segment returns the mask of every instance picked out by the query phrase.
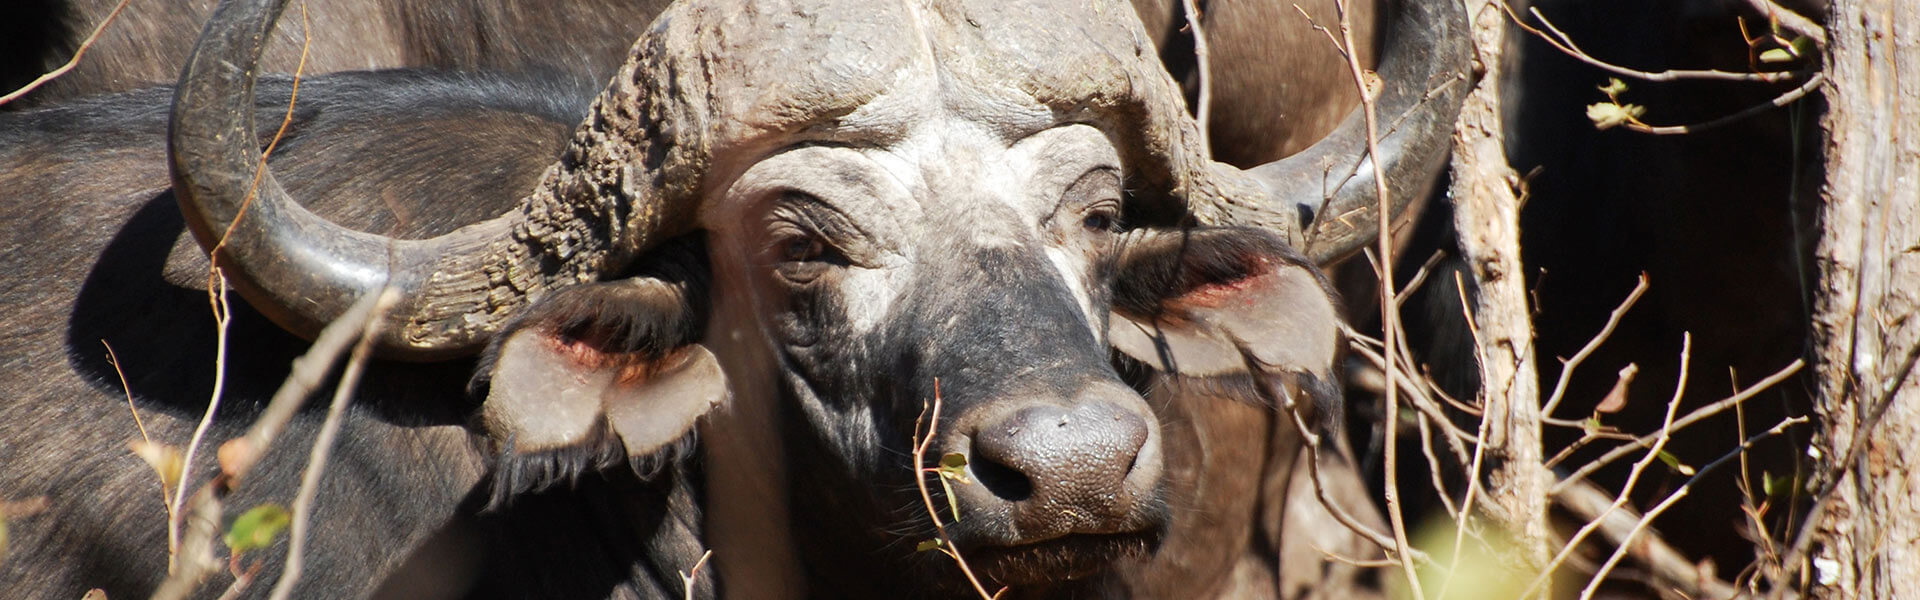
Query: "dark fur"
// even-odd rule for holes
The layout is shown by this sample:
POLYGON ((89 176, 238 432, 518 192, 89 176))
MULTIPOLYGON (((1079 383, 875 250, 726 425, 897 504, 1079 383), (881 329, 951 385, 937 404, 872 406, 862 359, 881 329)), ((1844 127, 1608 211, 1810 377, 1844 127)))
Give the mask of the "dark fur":
MULTIPOLYGON (((126 599, 148 596, 165 570, 164 517, 155 475, 123 448, 139 435, 101 340, 111 343, 148 433, 157 441, 182 447, 212 388, 214 337, 204 289, 206 262, 185 229, 166 184, 164 137, 168 90, 156 89, 93 99, 57 108, 0 115, 0 185, 21 194, 0 215, 0 262, 13 284, 0 291, 5 371, 0 410, 0 499, 49 498, 48 511, 8 522, 13 552, 0 566, 0 587, 19 597, 74 597, 94 586, 126 599)), ((475 366, 472 360, 425 365, 375 361, 355 396, 324 482, 306 571, 296 595, 366 597, 416 545, 430 550, 444 526, 469 523, 475 535, 497 540, 469 559, 487 566, 467 581, 477 593, 524 597, 554 573, 569 573, 570 589, 628 587, 678 592, 674 570, 692 563, 669 539, 625 539, 579 550, 529 539, 539 522, 568 523, 581 499, 534 502, 479 516, 484 500, 462 500, 484 485, 486 445, 462 428, 478 405, 462 391, 475 366)), ((303 84, 295 121, 275 158, 276 175, 321 214, 351 227, 410 237, 436 234, 502 211, 501 189, 528 189, 570 132, 586 97, 554 78, 384 72, 308 78, 303 84), (367 193, 383 182, 412 186, 400 197, 367 193), (396 204, 348 205, 341 198, 389 198, 396 204)), ((214 469, 212 448, 250 423, 306 343, 276 328, 235 297, 225 400, 196 467, 196 484, 214 469)), ((601 503, 593 514, 626 514, 619 522, 663 524, 634 530, 684 538, 699 521, 690 499, 664 511, 646 497, 693 498, 699 473, 675 466, 648 482, 617 470, 580 479, 581 489, 653 489, 628 500, 601 503)), ((229 500, 229 508, 290 500, 322 413, 317 404, 297 416, 275 448, 229 500)), ((262 123, 277 123, 289 90, 284 79, 262 82, 262 123)), ((260 551, 262 583, 277 578, 282 547, 260 551)), ((272 585, 256 583, 248 595, 263 595, 272 585)))
MULTIPOLYGON (((264 58, 266 72, 292 73, 299 63, 303 37, 311 37, 305 72, 309 76, 340 71, 403 67, 529 73, 553 73, 590 79, 598 89, 626 57, 629 46, 667 4, 666 0, 590 0, 553 3, 539 0, 313 0, 308 11, 308 36, 302 36, 302 20, 294 13, 282 22, 264 58)), ((123 91, 175 81, 216 0, 184 0, 177 2, 131 2, 73 70, 8 106, 14 109, 46 106, 82 96, 123 91)), ((11 5, 0 31, 0 89, 10 91, 65 62, 119 0, 21 0, 11 5)))

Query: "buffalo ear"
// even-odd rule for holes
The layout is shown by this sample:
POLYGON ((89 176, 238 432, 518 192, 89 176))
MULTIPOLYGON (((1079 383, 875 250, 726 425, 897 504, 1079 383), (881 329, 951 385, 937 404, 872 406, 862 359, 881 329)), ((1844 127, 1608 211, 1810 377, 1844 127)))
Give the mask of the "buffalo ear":
POLYGON ((1160 372, 1187 377, 1213 377, 1238 374, 1305 374, 1327 382, 1341 341, 1340 322, 1332 294, 1323 276, 1305 259, 1272 233, 1250 228, 1204 227, 1167 231, 1142 232, 1125 247, 1118 262, 1109 337, 1112 347, 1160 372))
POLYGON ((494 503, 521 492, 541 489, 626 460, 637 472, 657 468, 691 445, 697 421, 729 398, 727 380, 714 355, 697 342, 705 330, 706 280, 704 262, 683 257, 665 262, 676 267, 616 281, 577 285, 553 291, 527 307, 498 335, 482 361, 472 389, 483 396, 479 423, 489 439, 494 453, 494 503))
POLYGON ((502 347, 490 373, 490 389, 481 410, 487 433, 500 442, 511 442, 517 452, 547 451, 581 445, 606 432, 616 436, 626 455, 636 459, 649 457, 689 433, 697 420, 727 398, 726 380, 713 355, 701 345, 687 345, 656 357, 630 353, 612 353, 548 332, 523 330, 510 337, 502 347))

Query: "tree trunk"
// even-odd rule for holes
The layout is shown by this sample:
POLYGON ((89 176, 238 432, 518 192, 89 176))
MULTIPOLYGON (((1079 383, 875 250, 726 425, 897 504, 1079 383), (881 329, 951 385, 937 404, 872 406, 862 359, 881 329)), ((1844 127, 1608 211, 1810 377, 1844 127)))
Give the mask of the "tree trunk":
POLYGON ((1817 252, 1822 279, 1814 320, 1819 392, 1815 407, 1823 429, 1813 444, 1826 481, 1816 481, 1817 489, 1832 488, 1813 561, 1816 598, 1920 598, 1920 480, 1914 470, 1918 456, 1903 451, 1920 438, 1920 387, 1906 385, 1920 326, 1914 318, 1920 295, 1920 2, 1909 0, 1835 0, 1828 27, 1826 145, 1827 184, 1823 192, 1822 233, 1817 252))
POLYGON ((1496 503, 1531 567, 1542 567, 1548 558, 1546 512, 1550 480, 1542 466, 1541 411, 1535 363, 1535 345, 1519 251, 1518 201, 1512 185, 1518 178, 1507 163, 1499 92, 1503 63, 1500 56, 1509 22, 1497 3, 1487 0, 1466 0, 1481 74, 1478 84, 1466 100, 1454 133, 1455 152, 1452 159, 1454 216, 1461 252, 1479 288, 1473 313, 1477 324, 1475 339, 1487 428, 1486 451, 1495 466, 1488 477, 1490 502, 1496 503))

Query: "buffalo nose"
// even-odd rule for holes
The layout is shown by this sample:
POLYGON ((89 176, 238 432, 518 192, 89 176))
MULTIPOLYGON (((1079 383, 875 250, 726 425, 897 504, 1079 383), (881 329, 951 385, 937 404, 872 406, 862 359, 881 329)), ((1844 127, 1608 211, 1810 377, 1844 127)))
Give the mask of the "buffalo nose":
POLYGON ((970 463, 976 479, 1000 501, 1009 503, 1020 537, 1038 539, 1071 533, 1111 533, 1127 527, 1143 497, 1158 483, 1159 460, 1149 424, 1139 415, 1103 399, 1063 406, 1050 403, 1036 403, 1016 408, 986 421, 973 432, 970 463))

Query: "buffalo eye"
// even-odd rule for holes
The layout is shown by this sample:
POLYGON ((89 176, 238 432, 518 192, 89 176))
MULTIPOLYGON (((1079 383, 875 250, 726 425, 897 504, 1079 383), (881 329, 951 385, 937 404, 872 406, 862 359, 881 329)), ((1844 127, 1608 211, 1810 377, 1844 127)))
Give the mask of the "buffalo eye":
POLYGON ((1108 233, 1115 233, 1121 231, 1121 221, 1116 206, 1108 205, 1096 207, 1082 218, 1082 226, 1089 231, 1108 233))
POLYGON ((803 262, 815 260, 822 256, 826 250, 826 245, 819 239, 809 236, 802 236, 788 239, 781 243, 779 250, 780 260, 787 262, 803 262))

